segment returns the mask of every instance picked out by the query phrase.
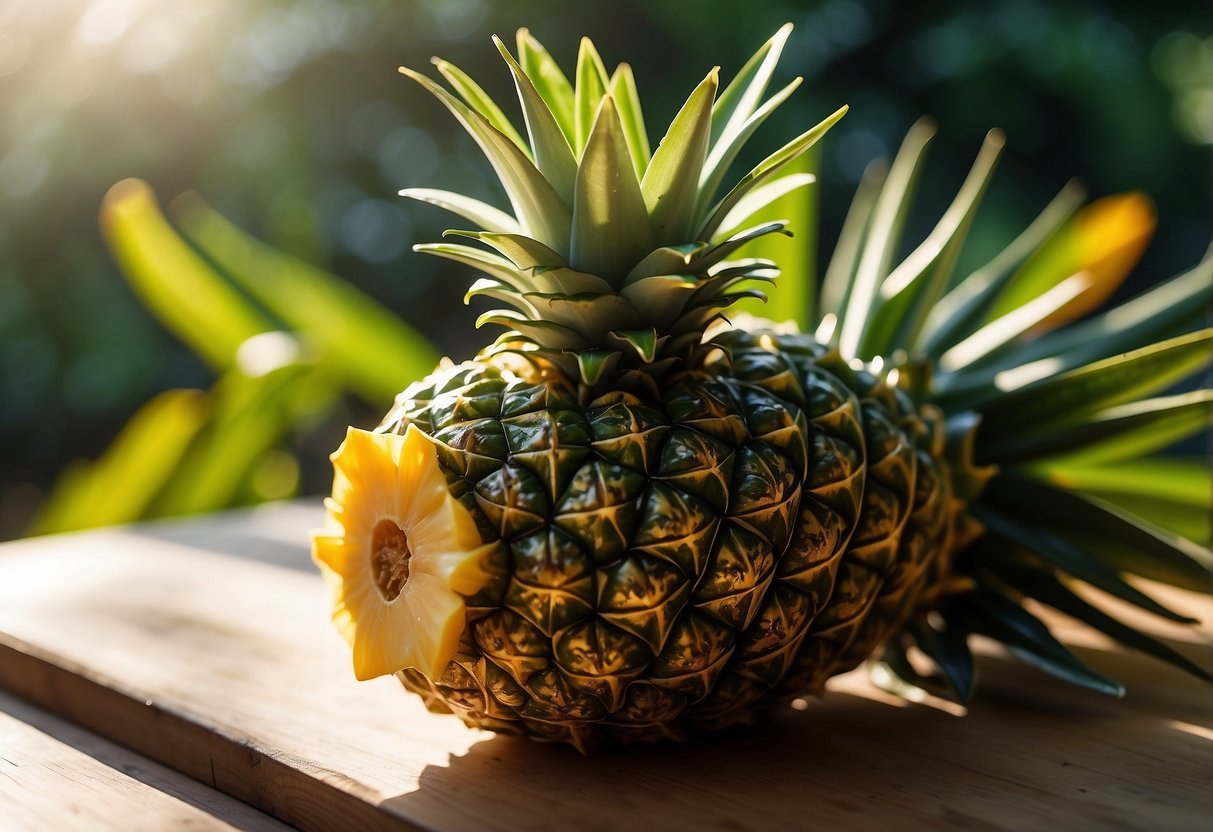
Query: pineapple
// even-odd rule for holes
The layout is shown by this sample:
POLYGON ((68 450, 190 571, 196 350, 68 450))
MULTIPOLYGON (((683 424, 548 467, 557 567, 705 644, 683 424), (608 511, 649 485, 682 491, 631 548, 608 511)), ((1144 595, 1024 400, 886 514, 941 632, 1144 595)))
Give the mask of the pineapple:
POLYGON ((1185 621, 1124 578, 1139 574, 1207 591, 1209 552, 1108 504, 1092 501, 1050 480, 1050 460, 1077 452, 1138 456, 1208 424, 1208 392, 1146 398, 1209 364, 1211 332, 1192 331, 1213 291, 1213 260, 1105 314, 1060 330, 1123 279, 1149 235, 1154 217, 1142 196, 1111 198, 1078 213, 1078 189, 1070 185, 1002 255, 965 279, 953 278, 956 257, 1003 142, 991 132, 956 200, 921 246, 894 265, 901 226, 931 127, 916 124, 891 167, 873 167, 861 185, 826 275, 816 333, 722 312, 777 276, 775 263, 729 257, 752 239, 785 231, 783 222, 749 223, 771 201, 813 181, 786 168, 845 114, 845 107, 779 149, 726 189, 725 175, 743 145, 800 81, 764 97, 790 28, 784 27, 719 94, 716 68, 694 90, 652 152, 633 76, 626 63, 609 75, 590 40, 582 40, 573 84, 529 32, 519 31, 516 54, 495 41, 518 87, 526 138, 474 81, 449 63, 435 61, 454 94, 420 73, 402 69, 442 101, 483 149, 510 199, 509 213, 458 193, 415 188, 402 195, 442 206, 476 227, 415 248, 483 272, 467 294, 504 305, 480 318, 507 330, 471 362, 444 364, 405 390, 374 433, 351 429, 338 453, 327 529, 315 540, 315 556, 334 589, 334 621, 351 641, 358 678, 394 673, 433 710, 458 714, 468 725, 575 744, 669 738, 741 723, 870 659, 889 689, 969 698, 974 674, 967 635, 988 635, 1047 671, 1115 695, 1121 688, 1072 656, 1022 604, 1035 598, 1204 678, 1209 674, 1167 647, 1120 623, 1074 591, 1079 581, 1173 620, 1185 621), (1022 278, 1045 252, 1068 259, 1074 275, 1041 293, 1022 278), (935 664, 930 672, 908 658, 913 647, 935 664))

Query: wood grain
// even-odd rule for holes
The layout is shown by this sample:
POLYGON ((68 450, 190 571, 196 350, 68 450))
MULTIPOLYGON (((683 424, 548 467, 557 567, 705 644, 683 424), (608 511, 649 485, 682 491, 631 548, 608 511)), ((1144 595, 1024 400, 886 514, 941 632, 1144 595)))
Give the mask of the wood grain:
POLYGON ((185 828, 208 831, 285 832, 289 828, 248 806, 62 720, 8 694, 0 693, 0 826, 7 832, 35 832, 76 830, 134 832, 185 828))
MULTIPOLYGON (((963 718, 933 703, 907 705, 877 692, 858 674, 840 678, 822 701, 779 714, 765 725, 690 744, 609 751, 582 757, 571 750, 467 730, 455 718, 430 715, 392 679, 354 682, 347 649, 328 624, 326 594, 306 555, 306 531, 321 519, 318 508, 294 504, 195 521, 26 541, 0 547, 0 686, 302 829, 546 830, 683 829, 1040 829, 1205 829, 1208 825, 1213 757, 1213 704, 1207 687, 1169 668, 1069 628, 1065 633, 1092 665, 1130 685, 1124 702, 1076 690, 994 655, 982 656, 980 702, 963 718)), ((1209 665, 1208 648, 1177 627, 1151 626, 1195 660, 1209 665)), ((1189 594, 1165 592, 1174 604, 1213 620, 1208 601, 1189 594)))

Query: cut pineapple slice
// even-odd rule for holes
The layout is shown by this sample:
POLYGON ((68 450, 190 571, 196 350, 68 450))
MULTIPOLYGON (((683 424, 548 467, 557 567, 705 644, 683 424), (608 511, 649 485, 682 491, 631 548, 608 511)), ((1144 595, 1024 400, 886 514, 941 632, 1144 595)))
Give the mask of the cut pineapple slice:
POLYGON ((465 624, 465 597, 476 593, 489 581, 484 561, 496 544, 484 544, 470 513, 450 493, 432 441, 414 425, 403 435, 371 433, 350 427, 343 445, 331 456, 335 470, 332 497, 327 500, 327 528, 313 536, 313 555, 333 593, 333 621, 352 646, 355 676, 361 681, 413 667, 436 679, 453 656, 465 624))

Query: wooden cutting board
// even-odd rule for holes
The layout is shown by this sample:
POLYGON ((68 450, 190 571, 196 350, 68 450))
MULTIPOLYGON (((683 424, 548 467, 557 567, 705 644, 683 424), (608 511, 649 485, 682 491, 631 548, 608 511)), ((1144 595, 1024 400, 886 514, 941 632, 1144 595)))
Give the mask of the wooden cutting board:
MULTIPOLYGON (((321 521, 318 505, 294 503, 198 519, 21 541, 0 546, 0 687, 76 726, 54 738, 60 745, 120 747, 181 773, 220 801, 235 798, 265 814, 240 818, 195 797, 186 807, 242 828, 273 828, 271 817, 306 830, 527 830, 962 829, 1208 829, 1213 812, 1213 698, 1207 685, 1071 627, 1063 630, 1083 658, 1130 687, 1123 702, 1070 688, 982 647, 980 700, 966 717, 936 702, 906 704, 876 691, 858 673, 839 678, 825 698, 782 713, 761 727, 679 745, 613 750, 580 757, 575 751, 466 729, 455 718, 431 715, 392 679, 354 682, 347 648, 327 622, 327 596, 307 552, 307 532, 321 521)), ((0 830, 36 816, 44 829, 85 828, 63 806, 64 783, 3 761, 37 758, 47 733, 0 722, 0 742, 16 746, 12 755, 0 747, 0 830), (7 775, 23 791, 22 814, 9 814, 2 782, 7 775)), ((92 791, 115 828, 158 828, 137 807, 163 811, 169 773, 132 795, 99 777, 92 791)), ((1149 626, 1199 663, 1210 665, 1207 625, 1200 633, 1150 621, 1149 626)), ((1213 610, 1206 598, 1153 587, 1160 596, 1210 622, 1213 610)), ((106 756, 67 748, 60 769, 111 767, 106 756)), ((10 706, 7 719, 22 721, 22 709, 10 706)))

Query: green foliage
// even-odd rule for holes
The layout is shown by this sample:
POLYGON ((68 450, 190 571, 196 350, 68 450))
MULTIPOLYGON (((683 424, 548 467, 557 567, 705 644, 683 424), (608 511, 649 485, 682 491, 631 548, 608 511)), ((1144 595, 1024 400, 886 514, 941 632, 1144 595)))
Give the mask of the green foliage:
POLYGON ((114 187, 103 205, 102 227, 130 285, 155 315, 214 368, 219 377, 210 390, 169 390, 142 406, 96 463, 80 462, 65 470, 31 528, 31 533, 48 533, 216 510, 241 503, 292 496, 299 485, 299 466, 285 440, 321 417, 349 390, 381 409, 404 385, 433 368, 438 357, 429 342, 372 299, 332 275, 287 256, 251 238, 192 195, 179 205, 186 241, 163 216, 148 185, 129 179, 114 187))

